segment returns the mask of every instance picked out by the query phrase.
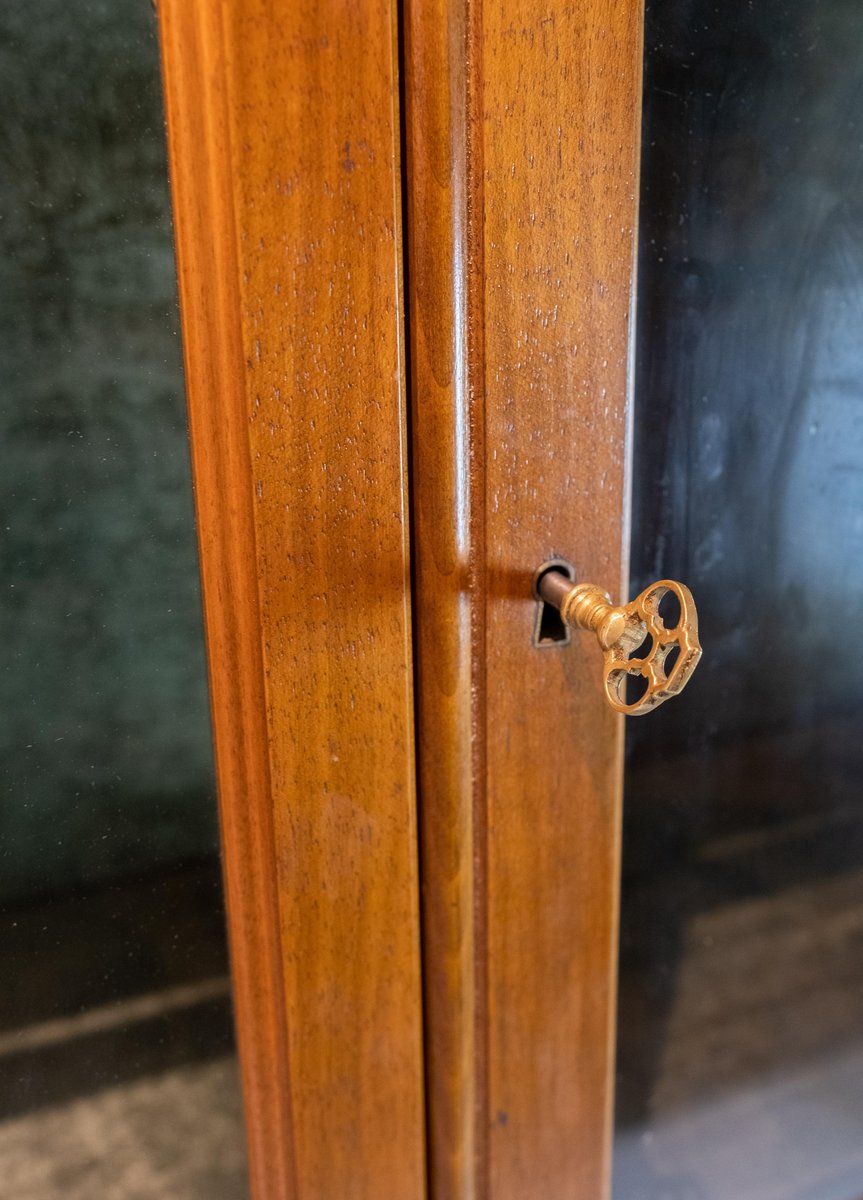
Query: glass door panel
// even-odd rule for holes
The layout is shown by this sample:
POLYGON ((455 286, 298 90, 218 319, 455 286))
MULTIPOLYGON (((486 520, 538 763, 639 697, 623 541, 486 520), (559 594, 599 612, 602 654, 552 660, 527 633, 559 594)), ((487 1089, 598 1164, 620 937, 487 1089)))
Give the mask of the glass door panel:
POLYGON ((863 585, 863 11, 855 0, 715 4, 700 0, 653 0, 647 18, 636 406, 632 592, 665 575, 690 582, 699 606, 705 658, 684 700, 628 727, 625 804, 614 1196, 618 1200, 856 1200, 863 1192, 863 655, 856 641, 863 585))
POLYGON ((38 0, 4 6, 0 18, 0 482, 2 565, 0 577, 0 972, 0 1177, 17 1200, 110 1196, 212 1198, 245 1194, 245 1172, 222 907, 216 815, 155 22, 146 0, 38 0))

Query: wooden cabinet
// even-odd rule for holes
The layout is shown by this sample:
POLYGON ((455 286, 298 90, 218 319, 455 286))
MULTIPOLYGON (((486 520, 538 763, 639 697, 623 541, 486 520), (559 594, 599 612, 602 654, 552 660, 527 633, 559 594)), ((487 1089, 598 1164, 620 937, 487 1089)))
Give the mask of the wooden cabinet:
POLYGON ((627 590, 629 390, 641 94, 641 4, 599 0, 583 4, 425 0, 269 4, 261 0, 159 0, 166 100, 237 1016, 255 1199, 597 1200, 608 1192, 614 1028, 622 722, 604 703, 594 646, 537 647, 532 577, 540 562, 559 555, 620 598, 627 590))

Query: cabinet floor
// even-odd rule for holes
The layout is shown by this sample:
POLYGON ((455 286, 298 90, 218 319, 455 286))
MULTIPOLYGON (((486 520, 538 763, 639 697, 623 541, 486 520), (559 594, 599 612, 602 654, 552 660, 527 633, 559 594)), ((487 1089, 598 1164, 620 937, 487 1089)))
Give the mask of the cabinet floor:
POLYGON ((854 870, 689 914, 679 927, 678 958, 663 988, 644 988, 644 977, 624 974, 621 979, 618 1127, 615 1145, 614 1192, 615 1200, 858 1200, 863 1194, 863 884, 863 870, 854 870))
POLYGON ((0 1123, 0 1176, 4 1181, 4 1194, 22 1200, 167 1200, 241 1200, 248 1195, 240 1102, 234 1057, 186 1066, 119 1086, 0 1123))

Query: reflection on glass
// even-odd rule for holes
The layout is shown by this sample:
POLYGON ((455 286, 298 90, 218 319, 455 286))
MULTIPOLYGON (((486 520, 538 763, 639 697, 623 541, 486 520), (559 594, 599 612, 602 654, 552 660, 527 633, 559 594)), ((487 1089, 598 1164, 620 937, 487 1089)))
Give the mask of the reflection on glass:
POLYGON ((0 990, 0 1174, 10 1195, 38 1200, 62 1196, 238 1197, 245 1189, 217 850, 217 833, 154 16, 147 0, 36 0, 0 10, 0 629, 0 969, 7 984, 0 990))
POLYGON ((648 6, 639 317, 633 589, 665 575, 689 581, 697 598, 705 656, 682 704, 670 705, 628 730, 615 1173, 615 1200, 858 1200, 863 1190, 863 655, 855 641, 863 591, 863 9, 857 0, 716 4, 702 0, 657 0, 648 6))

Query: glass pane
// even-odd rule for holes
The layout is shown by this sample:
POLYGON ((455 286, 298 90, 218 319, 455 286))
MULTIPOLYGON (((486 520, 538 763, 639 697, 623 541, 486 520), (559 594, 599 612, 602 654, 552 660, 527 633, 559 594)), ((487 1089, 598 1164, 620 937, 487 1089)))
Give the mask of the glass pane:
POLYGON ((765 0, 718 5, 711 0, 656 0, 648 5, 636 415, 633 590, 669 574, 690 583, 699 605, 705 657, 685 697, 628 728, 615 1175, 616 1200, 858 1200, 863 1191, 863 655, 855 642, 863 585, 863 12, 859 0, 765 0))
POLYGON ((6 984, 0 991, 0 1177, 15 1200, 87 1197, 240 1197, 245 1189, 240 1107, 234 1059, 200 607, 154 12, 149 0, 34 0, 0 8, 0 503, 2 507, 0 594, 0 969, 6 984))

